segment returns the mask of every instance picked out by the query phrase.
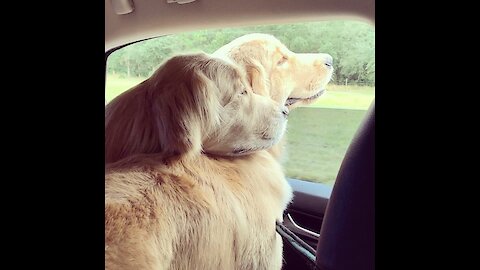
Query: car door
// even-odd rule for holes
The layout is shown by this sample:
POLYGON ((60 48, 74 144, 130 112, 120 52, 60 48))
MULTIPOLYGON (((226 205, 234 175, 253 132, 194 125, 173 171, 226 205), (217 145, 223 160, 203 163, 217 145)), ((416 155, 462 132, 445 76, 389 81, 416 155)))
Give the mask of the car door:
MULTIPOLYGON (((329 201, 335 186, 331 184, 320 183, 292 178, 287 178, 295 196, 284 213, 283 223, 284 227, 277 225, 277 230, 284 239, 284 262, 282 270, 294 269, 315 269, 318 262, 317 253, 321 231, 329 201)), ((362 118, 348 144, 348 148, 342 160, 338 173, 339 178, 342 179, 342 188, 336 190, 336 210, 343 209, 355 213, 352 217, 338 215, 338 212, 329 213, 330 228, 335 227, 331 222, 350 222, 345 220, 355 220, 360 212, 371 213, 371 205, 367 203, 369 207, 362 206, 362 202, 372 201, 373 190, 371 190, 374 179, 368 179, 366 183, 361 184, 362 188, 369 190, 362 191, 356 181, 364 181, 363 178, 372 176, 371 166, 374 162, 374 155, 370 154, 375 151, 371 139, 374 126, 374 107, 373 102, 369 110, 362 118), (363 140, 366 132, 370 132, 369 144, 363 147, 364 153, 359 153, 359 143, 363 140), (346 203, 351 206, 349 210, 345 208, 345 200, 361 198, 361 203, 346 203), (363 192, 361 196, 345 195, 340 196, 338 192, 363 192), (356 209, 354 205, 360 205, 361 209, 356 209), (352 190, 356 185, 358 190, 352 190)), ((369 220, 364 222, 368 228, 364 231, 358 232, 344 231, 340 234, 352 234, 359 233, 364 236, 373 222, 369 220)), ((332 238, 338 231, 334 228, 334 232, 328 231, 323 240, 332 238)), ((323 243, 322 247, 334 247, 339 244, 323 243)), ((321 160, 311 161, 321 165, 321 160)), ((362 263, 371 263, 367 258, 362 263)), ((367 249, 365 253, 371 255, 367 249)), ((362 223, 357 220, 356 224, 362 223)), ((365 218, 370 215, 365 214, 365 218)))

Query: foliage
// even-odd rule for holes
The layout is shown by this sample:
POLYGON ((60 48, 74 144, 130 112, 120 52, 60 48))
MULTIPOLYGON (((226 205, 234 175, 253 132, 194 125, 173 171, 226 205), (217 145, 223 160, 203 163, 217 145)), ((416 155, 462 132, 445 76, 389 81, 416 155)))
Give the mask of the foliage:
POLYGON ((238 37, 248 33, 267 33, 275 36, 294 52, 315 53, 319 52, 332 54, 334 61, 335 70, 333 82, 337 84, 350 84, 375 85, 375 33, 373 27, 365 23, 353 21, 330 21, 326 22, 303 23, 291 24, 254 26, 239 28, 204 30, 165 36, 136 43, 118 50, 111 54, 108 60, 108 73, 129 77, 147 77, 167 58, 177 53, 203 51, 207 53, 212 53, 223 45, 238 37))

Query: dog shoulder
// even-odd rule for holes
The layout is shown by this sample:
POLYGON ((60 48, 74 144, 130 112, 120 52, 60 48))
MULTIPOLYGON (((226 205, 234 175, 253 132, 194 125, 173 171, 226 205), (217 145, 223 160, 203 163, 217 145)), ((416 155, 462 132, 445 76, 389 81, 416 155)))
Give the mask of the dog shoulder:
POLYGON ((175 194, 166 195, 166 190, 172 190, 171 185, 162 181, 163 178, 152 172, 132 169, 119 171, 108 171, 105 176, 105 264, 113 269, 167 269, 173 259, 175 243, 180 233, 181 220, 175 220, 176 212, 175 205, 179 203, 176 199, 175 194))

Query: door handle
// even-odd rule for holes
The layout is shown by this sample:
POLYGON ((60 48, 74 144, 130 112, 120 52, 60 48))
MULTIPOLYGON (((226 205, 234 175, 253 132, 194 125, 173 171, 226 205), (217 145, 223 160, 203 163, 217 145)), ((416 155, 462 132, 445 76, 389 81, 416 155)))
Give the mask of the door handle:
POLYGON ((312 231, 308 229, 302 227, 297 224, 293 219, 289 213, 287 213, 287 216, 290 221, 294 226, 296 228, 308 234, 317 238, 319 238, 320 234, 312 231))

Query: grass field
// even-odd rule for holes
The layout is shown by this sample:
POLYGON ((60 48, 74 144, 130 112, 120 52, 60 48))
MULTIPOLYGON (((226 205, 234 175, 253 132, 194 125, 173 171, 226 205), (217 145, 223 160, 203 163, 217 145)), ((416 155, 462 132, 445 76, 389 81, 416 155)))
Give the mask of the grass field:
MULTIPOLYGON (((318 182, 333 184, 344 155, 352 138, 372 101, 375 95, 375 88, 366 86, 346 86, 330 85, 324 95, 316 102, 306 107, 298 108, 290 113, 287 134, 287 159, 285 163, 286 173, 289 177, 318 182)), ((106 100, 109 101, 124 91, 144 80, 144 78, 122 78, 116 75, 108 74, 106 85, 106 100)))
POLYGON ((368 86, 360 86, 328 85, 326 93, 314 103, 308 107, 329 108, 339 108, 348 109, 365 110, 369 107, 374 97, 375 93, 375 88, 368 86))
POLYGON ((107 101, 108 102, 123 92, 145 80, 145 78, 129 77, 131 78, 123 78, 117 75, 109 74, 108 74, 106 78, 107 78, 106 83, 106 90, 105 97, 107 101))
POLYGON ((287 132, 287 159, 284 165, 287 176, 300 179, 329 184, 333 184, 344 155, 352 138, 365 114, 367 110, 338 109, 302 107, 291 112, 289 116, 287 132))

